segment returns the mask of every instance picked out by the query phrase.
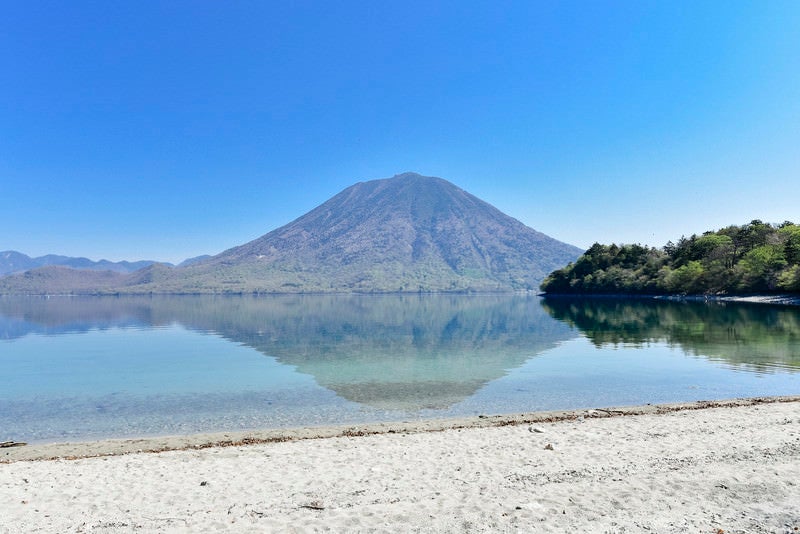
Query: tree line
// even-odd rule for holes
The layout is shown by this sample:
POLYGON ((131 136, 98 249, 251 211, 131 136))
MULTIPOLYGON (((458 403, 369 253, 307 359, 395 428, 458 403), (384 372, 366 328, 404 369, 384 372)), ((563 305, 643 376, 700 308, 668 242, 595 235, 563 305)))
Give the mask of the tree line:
POLYGON ((764 223, 760 220, 755 220, 740 226, 732 225, 718 230, 681 238, 677 243, 669 242, 661 249, 639 245, 604 245, 596 243, 574 262, 549 274, 541 284, 541 288, 545 293, 591 294, 727 294, 800 292, 800 226, 789 221, 779 224, 764 223))

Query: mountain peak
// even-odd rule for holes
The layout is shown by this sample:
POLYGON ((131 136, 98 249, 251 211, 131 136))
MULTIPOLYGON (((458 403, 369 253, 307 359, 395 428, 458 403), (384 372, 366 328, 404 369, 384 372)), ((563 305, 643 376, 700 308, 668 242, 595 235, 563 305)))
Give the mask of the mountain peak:
POLYGON ((383 181, 411 182, 422 183, 426 182, 433 183, 443 182, 452 185, 454 185, 441 178, 437 177, 422 175, 415 172, 403 172, 405 173, 397 174, 390 178, 383 179, 383 181))
POLYGON ((415 172, 411 171, 407 171, 399 174, 394 175, 391 179, 390 177, 389 180, 394 179, 403 179, 422 178, 433 179, 433 177, 425 176, 415 172))
POLYGON ((428 176, 413 172, 403 172, 405 173, 397 174, 390 178, 373 180, 375 182, 385 182, 394 184, 411 185, 439 184, 441 185, 445 184, 449 186, 457 188, 455 185, 439 177, 428 176))

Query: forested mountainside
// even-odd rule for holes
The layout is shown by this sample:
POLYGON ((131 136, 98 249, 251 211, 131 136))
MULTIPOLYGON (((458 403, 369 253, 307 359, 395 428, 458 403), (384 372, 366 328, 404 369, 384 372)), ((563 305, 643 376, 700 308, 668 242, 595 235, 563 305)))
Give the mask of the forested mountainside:
POLYGON ((576 261, 549 274, 540 286, 544 292, 554 294, 713 294, 786 293, 800 292, 800 226, 789 221, 776 225, 754 220, 747 224, 739 226, 734 225, 687 238, 682 236, 676 243, 669 242, 662 248, 651 248, 640 245, 604 245, 596 243, 576 261))

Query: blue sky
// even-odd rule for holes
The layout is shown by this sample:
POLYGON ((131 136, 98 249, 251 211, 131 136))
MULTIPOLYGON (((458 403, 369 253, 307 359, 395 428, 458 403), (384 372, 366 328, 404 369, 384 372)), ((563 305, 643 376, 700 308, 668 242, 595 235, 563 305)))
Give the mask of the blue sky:
POLYGON ((539 231, 584 248, 596 241, 662 246, 667 240, 756 218, 771 222, 800 219, 800 1, 542 2, 516 2, 4 2, 0 26, 0 247, 35 255, 51 253, 99 258, 174 261, 239 245, 291 221, 353 183, 411 171, 445 178, 539 231))

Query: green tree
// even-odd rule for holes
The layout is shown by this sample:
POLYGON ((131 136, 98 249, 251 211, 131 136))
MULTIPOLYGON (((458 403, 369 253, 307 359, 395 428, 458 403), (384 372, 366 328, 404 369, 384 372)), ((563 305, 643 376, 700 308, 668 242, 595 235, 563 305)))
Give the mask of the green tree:
POLYGON ((735 261, 733 239, 729 236, 712 233, 699 238, 692 244, 692 259, 698 260, 713 261, 721 261, 726 267, 731 268, 735 261))
POLYGON ((739 251, 740 255, 745 255, 750 251, 760 246, 768 244, 768 236, 774 232, 774 230, 771 225, 763 223, 761 220, 756 219, 745 225, 740 228, 735 239, 739 245, 739 251))
POLYGON ((784 240, 784 255, 787 262, 791 265, 800 264, 800 226, 789 223, 784 223, 778 231, 779 236, 784 240))
POLYGON ((672 293, 689 294, 700 292, 702 289, 700 284, 704 271, 702 264, 698 261, 689 261, 688 263, 674 270, 667 275, 665 281, 666 290, 672 293))
POLYGON ((749 251, 737 265, 737 269, 739 276, 739 289, 745 291, 753 291, 772 290, 777 287, 777 275, 787 264, 781 247, 777 245, 761 245, 749 251))
POLYGON ((777 280, 777 287, 782 290, 794 292, 800 291, 800 265, 794 265, 779 273, 777 280))

